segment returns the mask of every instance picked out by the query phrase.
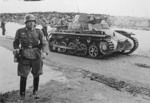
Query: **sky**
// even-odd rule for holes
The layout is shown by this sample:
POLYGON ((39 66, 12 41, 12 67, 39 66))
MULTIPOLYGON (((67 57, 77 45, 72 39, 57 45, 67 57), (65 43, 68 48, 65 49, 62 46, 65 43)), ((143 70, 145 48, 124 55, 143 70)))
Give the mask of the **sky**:
POLYGON ((0 0, 0 13, 16 13, 29 12, 48 11, 67 12, 75 12, 86 13, 105 14, 117 16, 127 16, 142 17, 146 17, 150 18, 150 0, 46 0, 34 2, 25 2, 21 0, 4 0, 6 1, 0 0))

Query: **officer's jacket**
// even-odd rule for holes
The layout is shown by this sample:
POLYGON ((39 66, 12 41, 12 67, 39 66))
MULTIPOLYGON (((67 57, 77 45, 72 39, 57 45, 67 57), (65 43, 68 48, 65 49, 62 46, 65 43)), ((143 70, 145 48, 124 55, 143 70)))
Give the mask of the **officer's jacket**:
POLYGON ((41 50, 43 52, 45 52, 47 53, 47 49, 48 51, 47 46, 48 44, 45 37, 44 37, 43 33, 40 29, 34 28, 33 30, 29 30, 25 27, 26 28, 22 28, 17 30, 13 44, 14 49, 20 49, 21 47, 21 53, 23 57, 30 59, 36 59, 40 58, 41 54, 41 50))

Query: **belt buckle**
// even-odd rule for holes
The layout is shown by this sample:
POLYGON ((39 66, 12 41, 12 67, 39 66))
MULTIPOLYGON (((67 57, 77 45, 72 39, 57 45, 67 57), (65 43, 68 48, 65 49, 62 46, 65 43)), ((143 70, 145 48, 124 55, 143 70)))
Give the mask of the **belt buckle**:
POLYGON ((32 45, 28 46, 29 49, 33 48, 32 47, 32 45))

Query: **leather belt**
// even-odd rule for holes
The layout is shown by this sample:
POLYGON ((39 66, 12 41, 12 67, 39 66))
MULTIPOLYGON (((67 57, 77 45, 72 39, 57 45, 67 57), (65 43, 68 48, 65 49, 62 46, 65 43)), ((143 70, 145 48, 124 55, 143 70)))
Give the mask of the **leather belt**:
POLYGON ((22 46, 23 49, 27 49, 38 48, 40 46, 36 45, 33 46, 31 45, 27 46, 22 46))

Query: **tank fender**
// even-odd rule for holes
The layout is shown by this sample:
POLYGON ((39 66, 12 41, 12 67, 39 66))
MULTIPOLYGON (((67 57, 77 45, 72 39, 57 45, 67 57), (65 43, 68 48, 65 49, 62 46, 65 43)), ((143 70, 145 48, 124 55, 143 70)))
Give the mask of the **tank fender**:
POLYGON ((111 36, 112 38, 113 39, 119 42, 123 42, 126 41, 127 37, 119 33, 114 31, 114 30, 109 29, 104 31, 106 34, 111 36))
POLYGON ((116 32, 121 34, 122 35, 126 36, 127 37, 131 37, 132 35, 136 35, 132 32, 127 32, 123 30, 113 30, 116 32))

